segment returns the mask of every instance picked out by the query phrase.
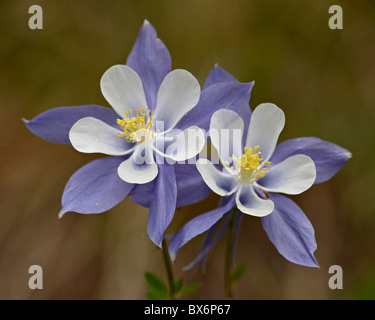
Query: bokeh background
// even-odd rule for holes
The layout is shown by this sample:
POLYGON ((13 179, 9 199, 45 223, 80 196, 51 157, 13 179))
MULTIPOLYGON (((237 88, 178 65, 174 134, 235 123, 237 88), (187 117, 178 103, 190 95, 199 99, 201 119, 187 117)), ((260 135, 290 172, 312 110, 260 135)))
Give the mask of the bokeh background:
MULTIPOLYGON (((353 157, 331 181, 313 187, 304 194, 293 197, 314 225, 318 247, 316 255, 321 268, 308 268, 292 264, 280 256, 268 239, 258 219, 246 216, 240 234, 236 257, 236 264, 246 263, 247 269, 242 281, 234 287, 234 299, 375 299, 375 165, 375 107, 375 1, 340 1, 170 0, 151 1, 27 0, 0 1, 0 299, 144 299, 147 292, 142 273, 151 271, 166 279, 160 252, 149 240, 146 233, 147 211, 127 199, 109 212, 99 215, 82 215, 71 213, 57 220, 62 192, 70 175, 97 155, 79 154, 71 146, 48 143, 31 134, 22 123, 21 118, 29 119, 53 107, 92 104, 108 105, 100 93, 99 80, 104 71, 112 65, 125 62, 145 18, 151 22, 170 51, 174 68, 183 68, 192 72, 202 84, 216 62, 242 82, 255 81, 250 103, 253 109, 260 102, 273 102, 285 110, 287 123, 279 141, 302 136, 316 136, 343 146, 353 153, 353 157), (42 266, 44 273, 44 290, 30 290, 28 286, 28 267, 35 264, 42 266), (343 7, 344 30, 330 30, 328 8, 335 3, 343 7), (41 5, 44 15, 44 30, 30 30, 28 8, 34 4, 41 5), (328 286, 330 265, 340 265, 343 269, 343 290, 331 290, 328 286)), ((210 253, 206 271, 183 272, 182 267, 190 262, 198 251, 202 237, 198 237, 181 250, 174 268, 175 275, 184 277, 186 283, 198 281, 203 285, 191 298, 198 299, 224 299, 223 273, 225 239, 210 253)), ((190 218, 216 207, 219 198, 211 194, 204 202, 178 210, 169 232, 174 232, 190 218)))

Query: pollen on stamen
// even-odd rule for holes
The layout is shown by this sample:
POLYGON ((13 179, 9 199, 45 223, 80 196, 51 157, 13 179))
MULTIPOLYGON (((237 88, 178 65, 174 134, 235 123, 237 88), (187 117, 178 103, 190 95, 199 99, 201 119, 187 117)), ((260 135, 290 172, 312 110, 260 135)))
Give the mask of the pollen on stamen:
MULTIPOLYGON (((265 168, 272 163, 268 161, 263 162, 263 157, 259 151, 260 146, 255 146, 254 148, 248 147, 244 147, 244 154, 242 154, 238 157, 232 156, 235 170, 232 166, 230 167, 234 174, 236 174, 239 181, 249 183, 251 184, 266 175, 264 174, 272 168, 265 168)), ((228 161, 224 164, 229 167, 228 161)))
POLYGON ((138 108, 135 115, 132 117, 132 109, 129 109, 125 114, 126 116, 121 119, 117 119, 117 123, 123 131, 118 134, 119 138, 125 137, 126 141, 134 143, 141 142, 154 138, 152 131, 152 125, 155 119, 152 115, 153 113, 147 107, 144 113, 144 108, 138 108))

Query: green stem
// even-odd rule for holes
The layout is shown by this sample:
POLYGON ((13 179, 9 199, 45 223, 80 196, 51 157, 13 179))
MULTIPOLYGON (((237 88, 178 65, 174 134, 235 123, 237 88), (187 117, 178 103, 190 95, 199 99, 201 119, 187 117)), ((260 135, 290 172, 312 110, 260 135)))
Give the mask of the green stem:
POLYGON ((163 258, 166 270, 168 280, 169 288, 169 297, 171 300, 175 300, 174 279, 174 278, 170 256, 168 251, 168 247, 165 239, 163 239, 162 242, 163 254, 163 258))
POLYGON ((229 226, 227 232, 226 246, 225 255, 224 274, 225 294, 225 295, 227 299, 231 299, 232 297, 231 282, 231 269, 232 265, 231 260, 231 252, 233 240, 234 228, 236 216, 235 212, 236 207, 230 214, 232 214, 229 226))

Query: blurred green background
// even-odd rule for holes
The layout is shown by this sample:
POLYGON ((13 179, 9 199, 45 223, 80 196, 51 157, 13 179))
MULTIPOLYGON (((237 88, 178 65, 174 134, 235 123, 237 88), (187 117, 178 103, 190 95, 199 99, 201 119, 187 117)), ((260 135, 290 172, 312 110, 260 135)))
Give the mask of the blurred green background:
MULTIPOLYGON (((227 0, 105 1, 74 0, 2 1, 0 5, 0 151, 0 299, 143 299, 147 290, 142 276, 145 271, 153 271, 166 279, 160 252, 148 238, 146 233, 147 211, 127 199, 109 212, 99 215, 68 214, 61 220, 57 220, 62 192, 70 175, 81 166, 97 156, 77 153, 71 146, 51 144, 29 133, 20 118, 30 119, 49 108, 93 103, 108 106, 100 92, 99 81, 105 70, 114 64, 125 63, 144 19, 148 19, 154 26, 171 53, 173 68, 184 68, 193 73, 202 84, 216 62, 242 82, 255 81, 250 103, 253 109, 260 102, 273 102, 285 110, 286 124, 279 141, 302 136, 315 136, 338 144, 353 152, 353 157, 333 179, 293 198, 301 207, 314 225, 318 247, 316 255, 321 268, 307 268, 292 264, 280 256, 268 239, 258 219, 246 216, 241 230, 235 263, 247 263, 247 270, 242 280, 234 289, 234 299, 375 299, 375 165, 375 132, 373 123, 375 118, 375 2, 369 0, 355 1, 279 1, 227 0), (44 290, 30 290, 28 286, 28 267, 35 264, 42 266, 44 273, 44 290), (343 7, 344 30, 330 30, 328 8, 335 3, 343 7), (44 30, 30 30, 28 8, 34 4, 41 5, 44 15, 44 30), (343 269, 343 290, 331 290, 328 286, 330 265, 340 265, 343 269)), ((203 287, 190 298, 199 299, 224 299, 223 276, 224 240, 211 252, 205 274, 194 270, 184 273, 181 268, 190 262, 198 251, 202 236, 181 249, 174 270, 176 276, 183 276, 186 282, 200 281, 203 287)), ((212 195, 203 202, 177 211, 175 219, 169 231, 173 232, 191 217, 216 207, 219 198, 212 195)))

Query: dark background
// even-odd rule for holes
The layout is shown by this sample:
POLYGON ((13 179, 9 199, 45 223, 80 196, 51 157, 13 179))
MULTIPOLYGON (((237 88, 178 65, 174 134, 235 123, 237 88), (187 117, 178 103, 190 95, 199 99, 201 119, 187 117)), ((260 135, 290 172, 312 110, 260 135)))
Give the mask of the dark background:
MULTIPOLYGON (((148 238, 146 231, 147 211, 127 199, 109 212, 99 215, 68 214, 61 220, 57 220, 62 192, 70 174, 98 155, 79 154, 70 146, 53 144, 42 140, 28 132, 20 119, 29 119, 50 108, 94 103, 108 106, 100 91, 99 80, 106 69, 115 64, 124 64, 145 18, 154 25, 172 55, 173 68, 187 69, 195 75, 202 85, 210 69, 217 63, 242 82, 255 81, 250 104, 253 109, 261 102, 273 102, 282 108, 286 115, 286 125, 279 141, 302 136, 315 136, 335 143, 351 151, 354 156, 334 178, 294 198, 314 225, 318 247, 316 255, 321 268, 308 268, 292 264, 280 256, 268 239, 257 218, 246 216, 241 230, 235 263, 246 263, 247 269, 243 279, 234 289, 234 299, 350 299, 375 298, 375 203, 374 199, 375 183, 374 95, 375 73, 375 1, 244 1, 237 0, 123 1, 55 0, 35 1, 13 0, 0 3, 0 281, 0 299, 144 299, 146 291, 143 276, 144 271, 152 271, 166 279, 160 252, 148 238), (28 286, 28 267, 35 264, 42 266, 44 273, 44 289, 32 291, 28 286), (44 30, 30 30, 28 8, 34 4, 41 5, 44 15, 44 30), (334 3, 343 7, 344 30, 330 30, 328 9, 334 3), (332 264, 343 267, 343 290, 330 290, 328 269, 332 264)), ((199 299, 224 299, 223 277, 224 240, 212 251, 205 274, 197 271, 182 272, 182 267, 193 259, 198 250, 202 236, 181 250, 174 268, 175 276, 183 276, 186 282, 200 281, 203 287, 190 298, 199 299)), ((212 195, 201 203, 178 210, 170 232, 174 232, 191 217, 216 207, 219 197, 212 195)))

